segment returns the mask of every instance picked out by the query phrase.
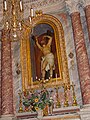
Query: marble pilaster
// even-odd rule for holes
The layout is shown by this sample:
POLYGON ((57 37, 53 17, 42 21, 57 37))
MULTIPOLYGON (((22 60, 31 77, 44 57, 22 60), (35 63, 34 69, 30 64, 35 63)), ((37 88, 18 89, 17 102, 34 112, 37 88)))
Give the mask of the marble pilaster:
POLYGON ((3 29, 2 33, 2 37, 1 50, 1 75, 2 79, 1 80, 1 85, 2 93, 1 91, 2 99, 2 103, 1 101, 2 105, 2 111, 1 109, 2 115, 6 115, 13 114, 13 88, 12 73, 12 66, 11 51, 11 43, 9 37, 9 30, 4 31, 3 29))
POLYGON ((85 14, 87 25, 88 30, 89 40, 90 42, 90 4, 84 7, 86 8, 83 10, 85 10, 85 14))
POLYGON ((84 38, 84 36, 81 23, 80 16, 79 12, 74 12, 76 13, 72 13, 71 16, 73 31, 75 46, 76 50, 77 62, 79 74, 81 86, 82 95, 83 99, 83 104, 89 104, 90 102, 90 71, 89 62, 87 54, 86 49, 84 38))
POLYGON ((79 1, 78 0, 74 1, 71 0, 69 1, 70 0, 66 1, 66 3, 70 11, 68 12, 71 14, 71 18, 73 33, 74 40, 76 53, 77 63, 79 76, 80 80, 81 90, 82 94, 83 104, 90 104, 90 70, 88 57, 85 44, 84 35, 81 22, 80 14, 78 10, 79 1))

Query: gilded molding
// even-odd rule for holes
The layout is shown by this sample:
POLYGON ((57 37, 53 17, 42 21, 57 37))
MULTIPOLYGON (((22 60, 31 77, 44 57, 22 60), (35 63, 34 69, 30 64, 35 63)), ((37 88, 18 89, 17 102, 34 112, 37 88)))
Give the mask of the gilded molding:
POLYGON ((21 62, 22 76, 22 85, 23 91, 26 90, 26 89, 30 83, 30 80, 27 78, 30 78, 29 75, 31 68, 30 67, 31 65, 30 64, 31 62, 28 63, 28 61, 30 61, 29 55, 28 55, 30 51, 29 42, 29 31, 31 31, 27 28, 29 27, 25 28, 25 25, 24 27, 23 36, 20 42, 21 42, 20 51, 21 55, 20 53, 21 58, 21 62))
MULTIPOLYGON (((31 62, 30 55, 30 47, 28 46, 29 42, 28 44, 29 40, 29 36, 31 29, 32 28, 39 24, 46 23, 44 24, 48 24, 53 28, 55 36, 56 50, 58 58, 58 62, 60 77, 58 81, 58 83, 59 85, 65 83, 70 83, 69 74, 67 61, 66 52, 65 42, 64 37, 64 33, 63 28, 61 23, 58 19, 51 15, 43 14, 43 15, 35 17, 32 19, 32 23, 31 26, 29 22, 27 19, 24 23, 24 24, 26 27, 26 29, 30 28, 30 32, 29 29, 26 35, 26 31, 24 37, 25 38, 23 43, 22 41, 22 46, 23 46, 21 50, 21 53, 23 55, 21 55, 23 59, 22 60, 22 64, 27 66, 27 70, 25 67, 25 70, 23 66, 22 69, 22 78, 24 82, 23 83, 24 87, 25 85, 25 74, 27 75, 27 79, 26 81, 30 80, 29 81, 28 83, 27 81, 28 85, 26 86, 30 86, 31 82, 32 82, 31 79, 32 74, 31 71, 31 64, 30 60, 31 62), (26 52, 24 49, 26 48, 26 52), (25 52, 22 53, 22 51, 23 51, 25 52), (26 47, 25 46, 26 44, 26 47), (27 55, 24 55, 25 54, 27 55)), ((46 84, 46 87, 50 87, 52 83, 52 86, 55 86, 55 79, 53 79, 53 83, 51 80, 50 82, 46 84)), ((38 82, 34 82, 34 84, 35 88, 39 88, 38 82)), ((28 87, 25 87, 25 89, 28 88, 28 87)))

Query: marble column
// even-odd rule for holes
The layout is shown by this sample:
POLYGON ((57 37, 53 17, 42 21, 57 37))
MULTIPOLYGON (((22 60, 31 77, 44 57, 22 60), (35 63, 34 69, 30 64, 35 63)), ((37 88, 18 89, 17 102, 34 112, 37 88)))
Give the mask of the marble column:
POLYGON ((84 35, 82 28, 81 20, 80 18, 80 14, 77 8, 78 4, 78 1, 77 3, 73 3, 73 5, 71 1, 71 4, 69 1, 70 9, 72 10, 70 14, 71 14, 71 18, 73 33, 74 40, 76 53, 77 64, 79 76, 81 88, 83 103, 84 104, 90 104, 90 70, 88 57, 85 44, 84 35), (75 8, 76 6, 76 10, 75 8))
POLYGON ((87 25, 88 30, 89 40, 90 42, 90 5, 89 5, 85 7, 85 13, 87 25))
POLYGON ((12 66, 11 51, 11 43, 9 37, 9 30, 3 30, 2 33, 2 37, 1 52, 1 77, 2 77, 1 81, 1 85, 2 93, 1 91, 2 98, 1 102, 2 104, 2 108, 1 113, 2 111, 2 116, 7 115, 12 115, 13 113, 13 87, 12 72, 12 66))
POLYGON ((89 40, 90 42, 90 0, 84 0, 84 4, 83 2, 84 6, 85 14, 87 25, 88 30, 89 40))

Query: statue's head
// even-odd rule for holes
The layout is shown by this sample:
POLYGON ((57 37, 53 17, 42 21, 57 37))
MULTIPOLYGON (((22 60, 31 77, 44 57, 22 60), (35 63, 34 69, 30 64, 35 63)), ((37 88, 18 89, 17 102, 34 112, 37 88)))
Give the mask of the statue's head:
POLYGON ((40 46, 47 45, 49 38, 45 36, 43 36, 40 44, 42 45, 40 46))

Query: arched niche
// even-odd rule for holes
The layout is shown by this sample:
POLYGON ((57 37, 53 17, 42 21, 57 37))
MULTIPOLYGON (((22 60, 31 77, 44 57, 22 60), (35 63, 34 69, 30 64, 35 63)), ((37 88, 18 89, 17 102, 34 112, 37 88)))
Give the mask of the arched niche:
MULTIPOLYGON (((28 89, 30 89, 32 86, 34 89, 38 89, 40 86, 41 82, 34 78, 37 76, 37 72, 36 68, 34 69, 38 63, 36 65, 35 61, 34 63, 31 62, 33 61, 31 55, 32 53, 35 54, 32 51, 31 44, 32 39, 31 34, 32 36, 32 31, 35 32, 34 30, 41 25, 42 26, 46 26, 44 25, 51 27, 51 28, 53 35, 53 42, 54 40, 53 46, 55 46, 54 49, 55 55, 56 69, 58 66, 58 69, 56 73, 54 74, 58 74, 57 79, 56 76, 55 76, 47 82, 44 82, 47 84, 44 84, 46 88, 47 87, 54 87, 56 84, 60 85, 64 83, 70 84, 69 75, 68 66, 67 62, 66 51, 64 36, 64 31, 61 23, 58 19, 51 15, 45 14, 41 14, 43 15, 39 15, 33 18, 32 19, 32 23, 29 22, 29 20, 26 20, 23 24, 23 29, 22 36, 23 36, 21 40, 21 59, 22 75, 22 82, 23 90, 28 89), (34 64, 34 67, 31 65, 34 64), (34 75, 35 72, 35 76, 32 75, 34 75)), ((44 33, 38 35, 42 37, 43 34, 46 34, 44 33)), ((36 60, 37 62, 38 56, 34 61, 36 60)), ((40 71, 40 68, 38 67, 39 70, 38 71, 40 71)), ((46 28, 48 27, 45 27, 46 31, 47 30, 46 28)), ((37 35, 36 33, 35 35, 37 35)), ((38 78, 39 80, 39 77, 38 78)))

